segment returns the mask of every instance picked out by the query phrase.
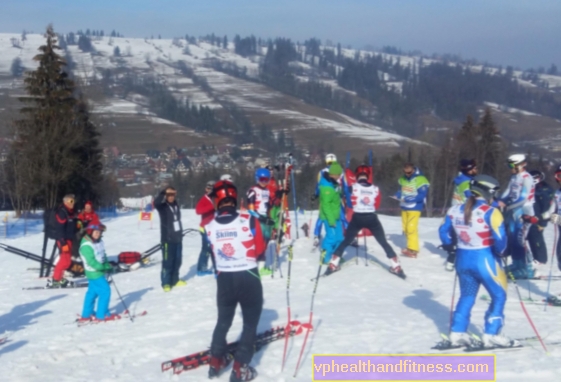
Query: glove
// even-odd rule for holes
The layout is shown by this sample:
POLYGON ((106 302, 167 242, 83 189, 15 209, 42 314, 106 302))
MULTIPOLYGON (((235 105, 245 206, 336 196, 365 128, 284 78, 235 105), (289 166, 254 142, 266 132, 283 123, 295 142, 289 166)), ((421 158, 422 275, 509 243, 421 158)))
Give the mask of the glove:
POLYGON ((317 200, 319 196, 314 194, 315 195, 312 195, 310 199, 311 199, 312 203, 313 202, 317 200))
POLYGON ((313 245, 314 247, 318 247, 320 243, 320 240, 318 236, 315 236, 314 239, 313 245))
POLYGON ((444 244, 440 247, 448 253, 455 253, 456 251, 456 246, 452 244, 444 244))
POLYGON ((61 252, 66 253, 66 252, 70 252, 69 246, 68 245, 64 245, 63 247, 62 245, 61 252))
POLYGON ((561 225, 561 215, 555 214, 551 214, 551 218, 550 219, 552 223, 557 225, 561 225))
POLYGON ((537 228, 540 232, 544 230, 545 228, 545 227, 538 225, 537 224, 537 228))
POLYGON ((104 263, 104 267, 103 271, 106 273, 113 273, 114 269, 112 265, 109 263, 104 263))
POLYGON ((524 215, 523 214, 522 219, 523 221, 527 223, 533 224, 537 224, 538 222, 538 218, 534 216, 524 215))

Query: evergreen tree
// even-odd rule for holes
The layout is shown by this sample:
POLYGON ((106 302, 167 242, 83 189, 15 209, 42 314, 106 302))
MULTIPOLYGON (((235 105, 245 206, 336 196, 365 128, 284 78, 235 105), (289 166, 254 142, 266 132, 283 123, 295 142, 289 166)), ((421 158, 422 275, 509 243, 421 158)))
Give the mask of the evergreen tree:
POLYGON ((21 58, 17 57, 15 58, 14 58, 12 62, 10 71, 12 75, 13 76, 17 78, 21 77, 22 76, 25 69, 22 64, 21 58))
POLYGON ((228 39, 226 35, 223 38, 223 47, 224 49, 228 49, 228 39))
POLYGON ((119 46, 115 46, 113 53, 114 56, 116 57, 120 57, 121 54, 119 46))
POLYGON ((91 189, 101 173, 100 151, 97 145, 98 134, 89 120, 84 100, 75 98, 76 90, 75 85, 66 72, 66 62, 58 53, 57 39, 52 26, 48 26, 46 33, 46 43, 39 48, 40 53, 33 59, 39 63, 37 69, 27 73, 24 81, 27 96, 19 99, 25 104, 20 111, 21 119, 14 121, 15 137, 9 153, 11 161, 11 177, 19 184, 23 183, 32 194, 35 205, 50 208, 56 205, 64 194, 70 192, 79 192, 83 198, 94 194, 90 191, 84 192, 85 187, 91 189), (77 175, 88 184, 80 189, 74 189, 77 175), (87 176, 83 175, 83 171, 92 172, 87 176))

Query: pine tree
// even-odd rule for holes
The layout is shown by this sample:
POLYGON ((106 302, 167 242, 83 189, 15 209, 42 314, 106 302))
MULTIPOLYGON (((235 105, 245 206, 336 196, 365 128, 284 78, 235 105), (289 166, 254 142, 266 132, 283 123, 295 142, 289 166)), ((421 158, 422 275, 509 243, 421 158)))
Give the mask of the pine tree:
POLYGON ((52 26, 48 26, 46 33, 46 44, 39 47, 40 53, 33 58, 39 63, 37 69, 27 73, 24 82, 27 96, 19 99, 25 104, 20 111, 21 119, 14 121, 15 133, 9 156, 14 165, 10 167, 11 177, 18 184, 24 184, 27 191, 31 192, 35 205, 50 208, 56 205, 65 192, 79 192, 83 195, 83 189, 72 189, 78 176, 86 182, 86 187, 91 189, 99 179, 101 162, 97 139, 99 135, 89 120, 84 100, 75 98, 76 90, 75 85, 66 72, 66 62, 58 53, 57 39, 52 26), (86 177, 82 171, 91 171, 91 175, 86 177))

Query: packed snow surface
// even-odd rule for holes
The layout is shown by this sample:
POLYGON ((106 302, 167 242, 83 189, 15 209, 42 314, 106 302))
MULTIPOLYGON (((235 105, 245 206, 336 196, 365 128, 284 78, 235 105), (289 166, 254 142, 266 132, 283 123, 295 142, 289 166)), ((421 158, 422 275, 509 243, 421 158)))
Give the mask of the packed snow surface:
MULTIPOLYGON (((73 322, 81 311, 86 289, 60 290, 22 290, 23 287, 44 285, 45 281, 37 278, 37 273, 26 268, 37 267, 36 263, 6 252, 0 253, 0 268, 4 272, 0 282, 0 337, 4 331, 11 332, 9 342, 0 346, 0 374, 3 381, 206 381, 207 366, 175 376, 160 373, 161 362, 209 348, 217 313, 215 304, 216 282, 212 276, 196 277, 196 266, 201 239, 196 233, 185 236, 182 275, 188 286, 163 293, 159 283, 160 254, 154 256, 152 265, 133 272, 114 275, 115 284, 132 312, 148 311, 147 315, 131 322, 124 316, 120 321, 78 327, 73 322)), ((254 355, 253 362, 259 373, 258 381, 310 381, 312 354, 426 354, 440 338, 439 333, 448 331, 450 304, 455 274, 444 270, 445 253, 437 249, 439 242, 437 232, 441 219, 423 219, 419 225, 422 250, 418 259, 401 258, 402 265, 408 277, 404 281, 387 272, 385 255, 373 238, 367 238, 368 258, 374 261, 365 266, 363 240, 359 252, 359 262, 355 264, 355 248, 349 248, 346 257, 351 263, 330 277, 320 279, 314 306, 314 330, 310 335, 302 364, 296 379, 292 377, 304 336, 297 336, 290 340, 286 368, 281 372, 283 341, 273 342, 254 355)), ((561 372, 561 348, 552 346, 547 356, 536 341, 520 351, 497 353, 497 381, 555 381, 561 372)), ((307 323, 314 283, 309 281, 317 274, 319 252, 312 252, 312 240, 301 236, 294 244, 290 295, 293 318, 307 323)), ((104 238, 108 254, 115 256, 122 251, 144 251, 159 242, 158 217, 152 230, 134 215, 109 220, 104 238)), ((265 302, 258 331, 286 324, 286 253, 283 245, 282 268, 285 278, 263 278, 265 302)), ((543 305, 526 304, 528 311, 546 342, 560 341, 559 323, 561 308, 548 307, 545 312, 543 305)), ((517 301, 514 285, 510 285, 504 333, 514 338, 529 337, 534 334, 517 301)), ((403 243, 400 218, 381 216, 391 246, 398 250, 403 243)), ((546 296, 547 281, 521 281, 519 287, 523 296, 539 300, 546 296)), ((4 242, 38 254, 42 245, 42 235, 38 234, 4 242)), ((482 334, 483 316, 488 303, 478 299, 472 313, 471 333, 482 334)), ((199 219, 191 210, 182 210, 184 228, 197 228, 199 219)), ((229 341, 237 340, 241 332, 241 316, 238 312, 228 337, 229 341)), ((111 312, 123 313, 123 308, 112 286, 111 312)), ((552 281, 551 293, 561 293, 561 281, 552 281)), ((551 248, 554 230, 550 227, 546 231, 546 241, 551 248)), ((312 218, 308 212, 298 216, 300 225, 312 218)), ((229 371, 217 380, 228 381, 229 371)), ((555 265, 554 274, 560 274, 555 265)))

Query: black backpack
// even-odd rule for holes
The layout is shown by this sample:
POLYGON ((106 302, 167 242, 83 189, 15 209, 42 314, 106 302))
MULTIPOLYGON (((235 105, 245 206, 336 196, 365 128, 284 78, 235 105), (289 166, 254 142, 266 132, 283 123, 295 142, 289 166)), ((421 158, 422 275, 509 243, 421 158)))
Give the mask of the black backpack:
POLYGON ((59 208, 46 209, 43 216, 44 224, 44 231, 46 235, 49 239, 57 240, 57 224, 56 215, 59 208))

